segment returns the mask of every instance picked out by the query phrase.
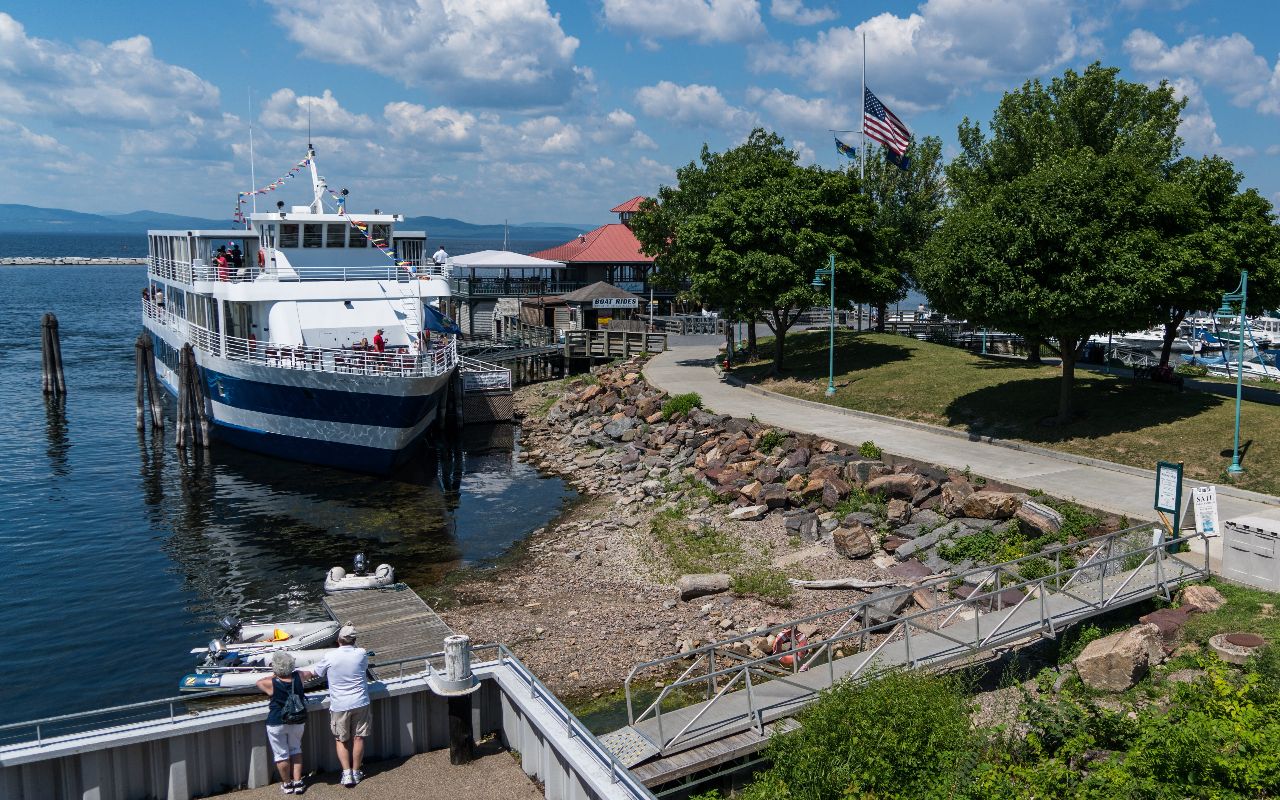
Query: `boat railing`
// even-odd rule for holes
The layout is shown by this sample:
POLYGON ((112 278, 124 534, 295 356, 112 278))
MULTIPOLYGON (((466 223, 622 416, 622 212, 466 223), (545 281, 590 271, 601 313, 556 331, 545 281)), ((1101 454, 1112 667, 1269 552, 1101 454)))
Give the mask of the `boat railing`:
POLYGON ((199 281, 233 283, 272 282, 381 280, 386 281, 407 282, 435 277, 449 278, 449 266, 435 264, 398 266, 393 264, 357 266, 292 266, 281 268, 274 265, 262 266, 247 262, 241 267, 220 267, 200 259, 186 261, 150 256, 149 271, 155 276, 187 284, 199 281))
POLYGON ((184 319, 148 300, 143 300, 144 313, 149 318, 169 328, 194 347, 210 354, 236 361, 259 364, 271 367, 342 374, 394 377, 428 377, 446 374, 458 364, 456 341, 451 337, 432 337, 429 345, 420 352, 402 346, 393 351, 379 352, 354 348, 333 348, 281 343, 224 335, 184 319))

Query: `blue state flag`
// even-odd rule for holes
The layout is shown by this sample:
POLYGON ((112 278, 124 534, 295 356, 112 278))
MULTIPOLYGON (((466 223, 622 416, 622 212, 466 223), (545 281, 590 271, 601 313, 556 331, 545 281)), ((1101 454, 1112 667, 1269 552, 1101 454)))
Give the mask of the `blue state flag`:
POLYGON ((438 333, 453 334, 461 334, 460 328, 455 322, 435 308, 429 305, 424 305, 425 314, 423 322, 424 329, 438 333))
POLYGON ((848 145, 843 142, 837 137, 834 139, 836 148, 839 154, 852 158, 856 158, 856 148, 848 145))
POLYGON ((904 171, 908 170, 911 164, 911 160, 905 153, 900 155, 888 148, 884 148, 884 152, 887 160, 904 171))

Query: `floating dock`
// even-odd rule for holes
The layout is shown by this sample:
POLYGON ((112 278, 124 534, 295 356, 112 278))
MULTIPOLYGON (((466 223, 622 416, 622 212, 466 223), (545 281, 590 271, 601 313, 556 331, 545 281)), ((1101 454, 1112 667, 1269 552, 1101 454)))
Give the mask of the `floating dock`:
MULTIPOLYGON (((442 651, 444 638, 454 633, 432 609, 407 585, 398 583, 386 588, 348 591, 326 596, 322 602, 326 612, 337 622, 354 624, 359 634, 359 646, 373 652, 370 662, 375 679, 395 678, 401 671, 401 667, 390 663, 442 651)), ((403 671, 412 671, 422 668, 406 664, 403 671)))

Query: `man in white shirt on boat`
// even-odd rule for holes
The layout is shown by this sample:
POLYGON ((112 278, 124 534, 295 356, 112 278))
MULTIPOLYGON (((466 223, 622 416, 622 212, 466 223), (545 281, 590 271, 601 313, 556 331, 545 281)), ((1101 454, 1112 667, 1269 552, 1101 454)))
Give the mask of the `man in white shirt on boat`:
POLYGON ((436 265, 444 265, 449 255, 441 245, 436 252, 432 255, 433 260, 436 265))
POLYGON ((365 740, 371 732, 371 700, 368 688, 369 653, 365 649, 356 647, 357 631, 352 624, 348 623, 339 630, 337 649, 328 653, 322 661, 311 668, 314 675, 326 678, 329 687, 330 707, 330 729, 335 739, 337 756, 343 771, 341 781, 344 786, 353 787, 363 780, 362 764, 365 740))

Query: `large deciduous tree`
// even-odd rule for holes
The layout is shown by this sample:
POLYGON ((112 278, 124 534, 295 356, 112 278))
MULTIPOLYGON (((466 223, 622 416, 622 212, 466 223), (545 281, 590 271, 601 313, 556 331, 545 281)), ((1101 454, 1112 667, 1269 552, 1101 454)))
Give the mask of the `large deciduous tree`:
POLYGON ((1046 86, 1035 80, 1004 96, 991 120, 989 137, 966 118, 959 127, 961 152, 946 170, 953 204, 916 267, 920 287, 942 310, 967 316, 971 321, 1019 333, 1031 339, 1056 339, 1063 364, 1057 420, 1064 423, 1073 417, 1072 392, 1077 351, 1092 333, 1140 328, 1153 323, 1164 263, 1178 255, 1176 241, 1186 230, 1181 220, 1194 210, 1189 196, 1166 180, 1181 146, 1176 131, 1182 106, 1167 83, 1154 88, 1118 79, 1118 70, 1093 64, 1081 74, 1069 71, 1046 86))
POLYGON ((830 254, 835 253, 838 275, 837 288, 843 298, 866 287, 860 264, 870 259, 873 243, 869 228, 868 200, 857 192, 856 178, 847 172, 798 167, 795 155, 776 134, 756 128, 743 145, 717 154, 704 145, 699 160, 677 170, 677 185, 661 187, 656 200, 648 200, 632 219, 632 229, 646 253, 660 259, 662 279, 672 282, 689 281, 691 294, 717 307, 730 319, 753 319, 761 314, 775 336, 774 370, 780 370, 785 352, 785 336, 802 311, 818 301, 811 283, 816 267, 825 266, 830 254))

